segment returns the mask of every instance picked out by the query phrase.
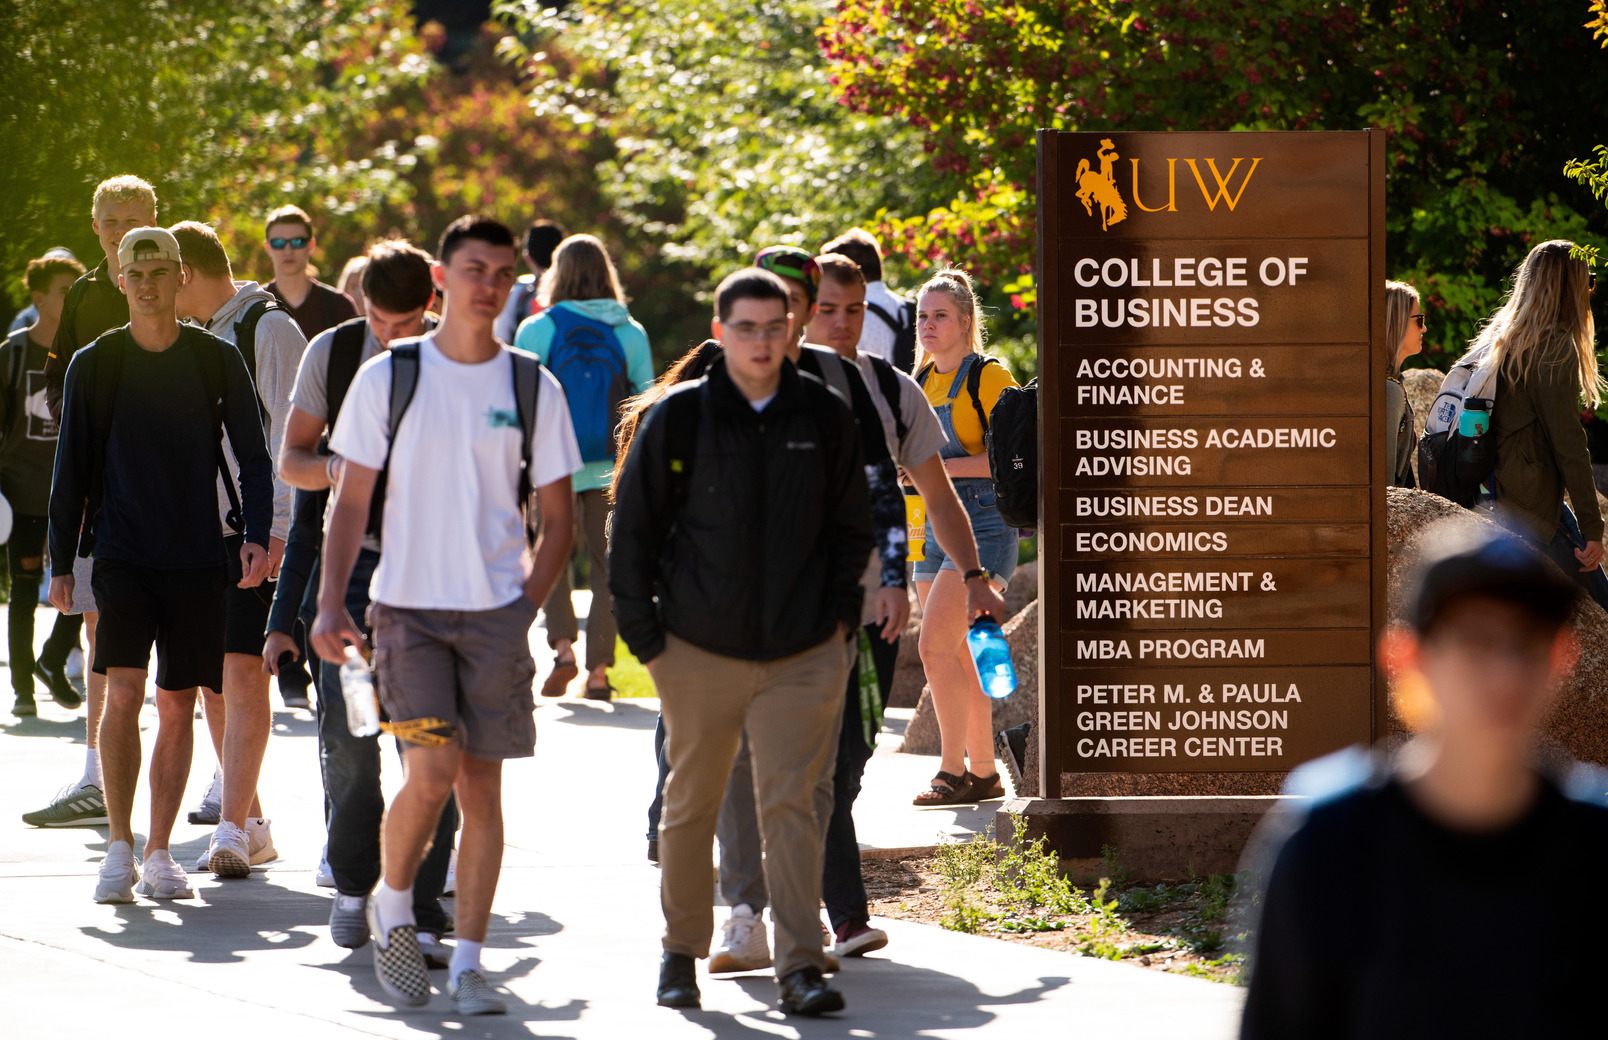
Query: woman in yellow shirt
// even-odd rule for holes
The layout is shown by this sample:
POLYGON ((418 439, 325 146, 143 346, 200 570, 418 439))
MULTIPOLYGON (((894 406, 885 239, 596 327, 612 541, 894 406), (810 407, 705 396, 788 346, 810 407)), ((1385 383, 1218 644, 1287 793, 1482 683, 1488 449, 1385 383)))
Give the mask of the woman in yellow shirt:
POLYGON ((982 690, 965 639, 968 626, 966 582, 987 581, 1002 590, 1017 565, 1017 535, 998 513, 984 442, 987 417, 1002 390, 1017 383, 1003 363, 982 353, 982 329, 976 297, 969 276, 956 269, 936 274, 918 293, 916 327, 922 354, 916 377, 936 411, 948 440, 939 454, 971 521, 981 567, 963 575, 938 544, 929 526, 923 560, 914 564, 914 579, 923 614, 920 650, 941 732, 941 763, 930 787, 913 800, 917 806, 947 805, 1003 796, 995 758, 991 702, 982 690))

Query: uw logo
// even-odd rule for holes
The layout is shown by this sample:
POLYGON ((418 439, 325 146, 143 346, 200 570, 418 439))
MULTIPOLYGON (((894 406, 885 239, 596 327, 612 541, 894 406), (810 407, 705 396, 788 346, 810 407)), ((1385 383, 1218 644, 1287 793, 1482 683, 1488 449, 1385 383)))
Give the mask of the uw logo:
MULTIPOLYGON (((1127 218, 1128 208, 1116 181, 1116 163, 1120 157, 1111 139, 1103 139, 1095 156, 1100 165, 1097 173, 1086 158, 1079 160, 1075 176, 1077 187, 1075 195, 1092 218, 1098 205, 1103 231, 1127 218)), ((1215 212, 1218 202, 1224 203, 1230 213, 1235 210, 1261 161, 1261 157, 1253 157, 1236 190, 1230 187, 1244 158, 1234 158, 1226 173, 1220 172, 1214 158, 1203 159, 1216 190, 1209 189, 1196 158, 1184 159, 1210 212, 1215 212)), ((1142 200, 1139 187, 1140 159, 1131 159, 1131 196, 1133 204, 1143 212, 1178 212, 1176 167, 1178 158, 1167 158, 1167 176, 1168 196, 1166 205, 1146 206, 1142 200)))

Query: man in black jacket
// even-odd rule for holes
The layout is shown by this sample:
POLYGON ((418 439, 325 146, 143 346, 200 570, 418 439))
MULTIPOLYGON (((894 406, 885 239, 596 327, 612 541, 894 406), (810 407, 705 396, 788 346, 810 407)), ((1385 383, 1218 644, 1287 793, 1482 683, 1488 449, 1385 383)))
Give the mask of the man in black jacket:
POLYGON ((835 747, 842 692, 861 615, 861 576, 872 544, 864 470, 851 412, 823 383, 799 373, 784 356, 790 325, 786 288, 773 274, 753 268, 732 274, 718 287, 714 334, 725 349, 704 378, 681 386, 647 413, 617 479, 609 582, 622 637, 651 673, 661 696, 671 768, 660 831, 661 901, 667 922, 658 998, 664 1006, 699 1007, 693 958, 708 956, 713 927, 711 848, 718 811, 740 739, 746 731, 752 749, 776 936, 780 1006, 789 1013, 815 1014, 842 1009, 842 995, 826 984, 819 918, 822 836, 813 808, 813 787, 835 747))
POLYGON ((93 585, 101 617, 93 669, 107 676, 106 706, 100 726, 110 840, 95 893, 97 903, 132 902, 135 893, 157 899, 192 898, 194 890, 166 847, 190 766, 196 688, 222 686, 225 593, 230 564, 216 510, 220 426, 226 431, 237 459, 246 540, 239 550, 241 589, 259 585, 269 574, 268 540, 272 517, 272 470, 254 388, 238 349, 196 327, 178 323, 176 296, 184 277, 178 240, 163 228, 135 228, 119 246, 120 280, 130 304, 130 324, 105 334, 75 356, 68 369, 50 507, 51 602, 65 611, 74 597, 73 559, 94 547, 93 585), (152 808, 143 873, 132 860, 131 810, 141 759, 139 724, 153 642, 158 649, 158 746, 153 751, 152 808))

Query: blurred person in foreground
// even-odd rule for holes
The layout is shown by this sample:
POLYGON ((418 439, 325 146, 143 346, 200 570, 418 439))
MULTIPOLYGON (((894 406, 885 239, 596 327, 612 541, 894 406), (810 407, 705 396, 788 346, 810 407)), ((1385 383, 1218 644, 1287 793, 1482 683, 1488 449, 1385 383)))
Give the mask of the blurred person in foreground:
POLYGON ((1580 590, 1519 538, 1487 529, 1448 524, 1425 535, 1428 548, 1409 596, 1406 624, 1389 629, 1381 641, 1380 658, 1400 689, 1420 688, 1428 704, 1419 736, 1348 783, 1315 796, 1305 818, 1279 851, 1266 886, 1241 1037, 1580 1036, 1588 1014, 1596 1018, 1595 964, 1577 950, 1578 937, 1598 934, 1608 918, 1601 900, 1579 896, 1608 860, 1608 819, 1602 770, 1573 763, 1540 765, 1541 726, 1579 655, 1569 624, 1580 590))

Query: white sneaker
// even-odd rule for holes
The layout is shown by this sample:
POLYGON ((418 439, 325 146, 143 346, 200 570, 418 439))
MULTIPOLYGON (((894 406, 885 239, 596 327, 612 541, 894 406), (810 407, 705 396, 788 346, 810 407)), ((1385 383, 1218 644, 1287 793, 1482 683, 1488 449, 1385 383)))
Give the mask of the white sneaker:
POLYGON ((136 894, 156 900, 193 899, 195 895, 186 873, 165 848, 151 852, 145 861, 141 878, 134 888, 136 894))
POLYGON ((317 867, 314 880, 317 887, 336 889, 336 883, 328 859, 328 847, 327 842, 321 854, 321 858, 317 867))
POLYGON ((210 869, 216 878, 242 878, 250 876, 250 861, 248 837, 243 830, 226 819, 217 825, 205 856, 207 865, 198 869, 210 869))
MULTIPOLYGON (((278 859, 278 854, 273 845, 270 827, 271 821, 267 818, 248 818, 246 829, 249 862, 251 866, 260 865, 278 859)), ((198 858, 195 869, 201 873, 210 869, 211 847, 198 858)), ((330 883, 327 887, 334 887, 332 875, 330 883)))
POLYGON ((65 667, 65 674, 70 679, 85 680, 85 654, 81 647, 74 646, 69 653, 65 667))
POLYGON ((723 927, 723 940, 710 960, 709 971, 713 974, 752 971, 772 966, 774 962, 769 946, 766 928, 762 917, 746 904, 740 904, 733 908, 730 916, 723 927))
POLYGON ((139 868, 135 865, 131 844, 123 841, 114 841, 109 844, 107 853, 99 867, 94 899, 100 904, 134 903, 134 886, 140 879, 139 868))
POLYGON ((442 895, 447 896, 455 895, 456 887, 456 870, 458 858, 458 849, 453 849, 450 853, 446 876, 443 888, 442 895))

